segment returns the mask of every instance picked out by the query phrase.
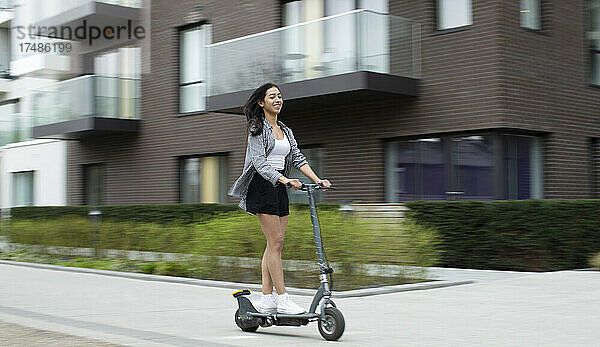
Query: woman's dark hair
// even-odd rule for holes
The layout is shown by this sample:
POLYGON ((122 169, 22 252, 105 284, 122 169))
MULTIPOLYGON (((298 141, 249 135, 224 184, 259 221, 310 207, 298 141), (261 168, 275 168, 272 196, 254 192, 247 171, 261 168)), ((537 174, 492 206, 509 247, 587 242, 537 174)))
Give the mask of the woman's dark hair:
POLYGON ((265 116, 263 108, 258 104, 258 100, 264 100, 266 95, 267 90, 273 87, 280 88, 274 84, 269 82, 262 85, 255 90, 244 105, 243 111, 246 117, 248 124, 247 123, 248 131, 254 136, 255 136, 263 132, 263 120, 265 116))

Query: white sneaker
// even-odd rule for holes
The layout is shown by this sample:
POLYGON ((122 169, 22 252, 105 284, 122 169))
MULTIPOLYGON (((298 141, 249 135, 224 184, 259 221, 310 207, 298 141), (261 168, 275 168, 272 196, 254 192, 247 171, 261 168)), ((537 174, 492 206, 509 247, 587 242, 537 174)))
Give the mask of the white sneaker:
POLYGON ((260 313, 275 313, 277 310, 277 305, 275 300, 272 294, 266 294, 268 295, 263 294, 260 299, 257 303, 255 307, 258 311, 260 313))
POLYGON ((276 309, 277 313, 288 314, 299 314, 304 313, 307 311, 301 307, 294 302, 291 298, 287 292, 277 296, 277 304, 276 309))

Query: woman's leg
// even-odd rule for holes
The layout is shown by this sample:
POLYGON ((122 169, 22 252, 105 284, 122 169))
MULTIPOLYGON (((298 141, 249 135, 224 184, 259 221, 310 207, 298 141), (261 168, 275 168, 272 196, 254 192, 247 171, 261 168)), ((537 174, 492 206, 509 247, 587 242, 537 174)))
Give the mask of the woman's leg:
POLYGON ((262 229, 267 241, 267 245, 263 256, 262 265, 262 286, 263 294, 271 294, 273 285, 279 294, 285 293, 285 289, 281 259, 281 253, 283 246, 283 234, 280 221, 280 217, 276 215, 262 214, 258 213, 257 216, 262 229))

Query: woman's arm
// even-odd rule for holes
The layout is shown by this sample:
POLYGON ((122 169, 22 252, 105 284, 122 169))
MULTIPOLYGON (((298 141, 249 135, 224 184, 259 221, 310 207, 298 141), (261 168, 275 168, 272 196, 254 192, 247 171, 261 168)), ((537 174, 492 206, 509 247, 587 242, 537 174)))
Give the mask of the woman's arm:
POLYGON ((323 180, 318 177, 311 168, 307 162, 306 164, 302 165, 299 169, 303 174, 314 182, 315 183, 323 185, 321 186, 330 187, 331 183, 327 180, 323 180))

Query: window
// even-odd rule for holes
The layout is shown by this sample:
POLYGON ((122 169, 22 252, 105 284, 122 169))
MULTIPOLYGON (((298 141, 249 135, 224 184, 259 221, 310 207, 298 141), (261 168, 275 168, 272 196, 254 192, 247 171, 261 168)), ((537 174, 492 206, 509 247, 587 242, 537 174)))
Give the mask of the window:
POLYGON ((600 0, 591 0, 590 5, 590 32, 587 34, 590 40, 591 56, 591 83, 596 85, 600 85, 600 0))
MULTIPOLYGON (((116 50, 104 53, 94 58, 94 72, 96 76, 95 89, 96 110, 87 110, 88 113, 94 113, 101 117, 131 119, 138 119, 140 113, 139 109, 140 91, 141 65, 141 48, 137 47, 123 47, 116 50)), ((82 109, 93 105, 82 105, 82 109)))
POLYGON ((12 205, 16 207, 19 206, 34 206, 34 171, 25 171, 23 172, 16 172, 12 173, 13 196, 12 197, 13 202, 12 205))
POLYGON ((541 14, 540 4, 541 0, 520 0, 520 23, 521 27, 534 30, 541 30, 541 14))
POLYGON ((207 70, 207 49, 204 47, 210 43, 210 25, 194 25, 194 27, 180 30, 180 113, 186 113, 206 110, 206 104, 205 97, 207 92, 206 88, 207 70))
POLYGON ((180 162, 180 201, 183 203, 227 203, 227 188, 228 170, 227 157, 222 154, 217 156, 203 156, 183 158, 180 162))
POLYGON ((426 138, 388 143, 387 151, 388 155, 388 187, 388 201, 400 201, 420 199, 429 200, 442 200, 446 198, 445 192, 448 191, 448 181, 446 171, 445 147, 446 139, 436 138, 426 138))
POLYGON ((471 0, 437 0, 437 10, 438 30, 443 30, 465 26, 472 24, 472 7, 471 0))
POLYGON ((475 136, 453 137, 453 160, 454 168, 453 172, 454 186, 456 191, 463 192, 461 199, 472 200, 489 200, 493 199, 494 195, 493 177, 494 173, 493 140, 491 136, 485 136, 477 135, 475 136))
POLYGON ((89 164, 84 166, 84 199, 85 205, 95 206, 102 205, 104 202, 103 194, 104 190, 104 166, 101 164, 89 164))
MULTIPOLYGON (((305 155, 310 166, 319 178, 325 179, 323 168, 324 155, 322 147, 317 147, 313 146, 311 147, 304 147, 300 148, 301 152, 305 155)), ((291 203, 308 203, 308 198, 306 192, 291 190, 293 189, 288 189, 289 195, 289 199, 291 203)), ((298 169, 292 168, 288 178, 297 178, 302 182, 310 182, 298 169)), ((324 200, 320 191, 316 191, 314 195, 316 203, 320 203, 324 200)))
POLYGON ((388 202, 392 202, 421 199, 426 200, 442 200, 455 198, 467 200, 518 199, 542 198, 541 144, 538 137, 492 134, 485 134, 458 136, 445 136, 394 141, 386 144, 386 193, 388 202))
POLYGON ((505 189, 504 198, 509 199, 517 199, 542 198, 541 185, 541 174, 540 141, 533 137, 504 135, 503 138, 503 149, 504 187, 505 189))

